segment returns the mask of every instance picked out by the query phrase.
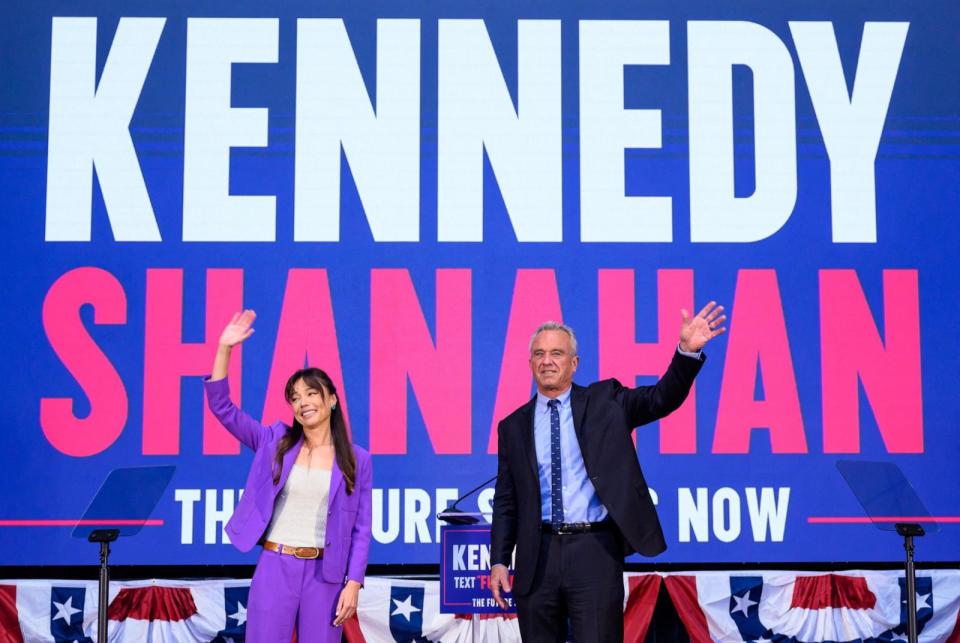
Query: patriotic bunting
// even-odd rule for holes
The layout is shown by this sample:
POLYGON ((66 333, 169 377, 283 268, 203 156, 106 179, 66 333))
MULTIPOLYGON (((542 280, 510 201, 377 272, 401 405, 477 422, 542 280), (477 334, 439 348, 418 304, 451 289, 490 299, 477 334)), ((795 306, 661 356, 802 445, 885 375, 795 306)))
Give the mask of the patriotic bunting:
MULTIPOLYGON (((665 588, 692 641, 812 643, 817 642, 892 642, 906 640, 907 607, 906 586, 901 573, 894 571, 850 571, 839 573, 761 572, 706 572, 667 574, 624 574, 624 641, 642 643, 647 633, 661 587, 665 588)), ((249 580, 165 581, 111 583, 109 615, 109 640, 114 643, 131 641, 166 643, 228 643, 244 641, 249 580)), ((520 641, 515 615, 455 615, 439 613, 438 582, 370 576, 360 598, 357 617, 344 628, 349 643, 507 643, 520 641)), ((98 589, 95 582, 25 580, 0 582, 0 643, 92 642, 96 639, 98 589)), ((960 643, 960 570, 918 571, 916 590, 917 617, 921 643, 960 643)))

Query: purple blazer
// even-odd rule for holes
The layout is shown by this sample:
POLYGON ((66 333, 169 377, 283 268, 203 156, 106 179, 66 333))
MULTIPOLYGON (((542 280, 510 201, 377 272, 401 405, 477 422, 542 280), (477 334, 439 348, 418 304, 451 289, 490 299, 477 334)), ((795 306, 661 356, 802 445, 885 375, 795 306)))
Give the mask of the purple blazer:
MULTIPOLYGON (((255 453, 242 496, 226 528, 232 543, 242 552, 248 551, 259 542, 271 520, 276 497, 284 486, 299 452, 299 442, 285 454, 278 484, 273 484, 273 467, 278 444, 288 427, 279 421, 266 427, 231 402, 227 379, 204 382, 208 406, 227 430, 255 453)), ((363 585, 371 537, 371 521, 372 467, 369 453, 354 444, 357 465, 353 494, 346 494, 344 478, 335 460, 332 469, 322 572, 323 581, 340 584, 352 579, 363 585)))

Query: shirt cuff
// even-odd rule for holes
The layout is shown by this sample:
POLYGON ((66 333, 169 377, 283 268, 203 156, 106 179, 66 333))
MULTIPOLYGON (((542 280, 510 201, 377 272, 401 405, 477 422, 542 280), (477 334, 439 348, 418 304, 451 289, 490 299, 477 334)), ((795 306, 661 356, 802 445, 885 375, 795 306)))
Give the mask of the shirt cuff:
POLYGON ((682 355, 692 358, 696 359, 700 359, 702 354, 702 350, 697 351, 695 352, 691 352, 685 351, 681 349, 678 342, 677 348, 677 352, 682 355))

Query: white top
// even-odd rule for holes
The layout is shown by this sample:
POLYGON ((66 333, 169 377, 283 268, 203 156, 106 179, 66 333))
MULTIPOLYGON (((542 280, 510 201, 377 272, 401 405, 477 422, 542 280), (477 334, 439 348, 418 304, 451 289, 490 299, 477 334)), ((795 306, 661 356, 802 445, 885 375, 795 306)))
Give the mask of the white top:
POLYGON ((322 547, 325 539, 327 511, 331 478, 331 470, 294 465, 289 476, 275 502, 273 517, 267 531, 266 539, 276 543, 297 547, 322 547))

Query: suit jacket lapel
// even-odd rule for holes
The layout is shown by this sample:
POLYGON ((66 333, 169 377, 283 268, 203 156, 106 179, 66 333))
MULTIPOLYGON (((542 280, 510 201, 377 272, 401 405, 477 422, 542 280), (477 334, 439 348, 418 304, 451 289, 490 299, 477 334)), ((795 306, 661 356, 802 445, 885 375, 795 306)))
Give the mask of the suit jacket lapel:
POLYGON ((344 477, 336 461, 336 457, 334 457, 331 472, 330 490, 328 498, 328 507, 333 507, 335 499, 338 493, 345 485, 344 477))
POLYGON ((525 453, 524 455, 535 479, 539 480, 537 460, 534 438, 534 414, 536 402, 535 395, 525 406, 520 420, 522 424, 521 429, 521 440, 525 453))
POLYGON ((584 417, 588 401, 587 389, 578 385, 574 384, 572 388, 571 397, 571 408, 575 432, 577 437, 580 448, 584 458, 585 464, 588 455, 586 452, 586 443, 584 437, 584 417))
POLYGON ((277 487, 282 489, 291 471, 303 443, 303 436, 284 454, 282 464, 281 475, 277 487))

